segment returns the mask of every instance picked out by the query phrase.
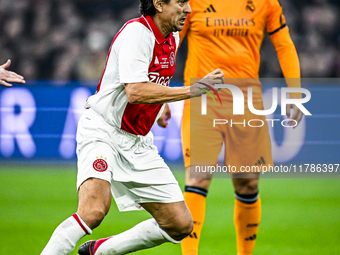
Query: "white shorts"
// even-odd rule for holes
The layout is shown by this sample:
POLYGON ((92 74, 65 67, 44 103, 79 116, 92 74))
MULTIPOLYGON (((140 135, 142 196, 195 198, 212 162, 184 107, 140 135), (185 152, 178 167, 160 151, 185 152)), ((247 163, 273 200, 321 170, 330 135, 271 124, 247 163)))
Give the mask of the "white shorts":
POLYGON ((182 193, 177 181, 168 167, 158 153, 158 149, 153 143, 153 136, 151 132, 145 136, 139 136, 133 135, 122 130, 107 123, 102 116, 90 109, 83 114, 78 124, 77 137, 78 173, 77 178, 77 189, 86 180, 90 178, 96 178, 108 181, 111 185, 112 194, 120 211, 137 210, 142 209, 140 203, 156 202, 161 203, 170 203, 184 200, 182 193))

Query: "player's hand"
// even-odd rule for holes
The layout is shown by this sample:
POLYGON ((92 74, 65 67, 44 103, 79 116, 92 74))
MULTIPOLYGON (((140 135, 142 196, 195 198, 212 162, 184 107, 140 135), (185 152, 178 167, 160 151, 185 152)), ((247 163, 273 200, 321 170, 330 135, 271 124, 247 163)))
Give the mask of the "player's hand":
POLYGON ((212 72, 206 75, 202 80, 208 79, 212 79, 214 80, 210 82, 216 82, 213 84, 223 84, 224 82, 224 73, 219 69, 217 69, 212 72))
POLYGON ((208 91, 213 90, 218 91, 221 89, 214 86, 217 84, 224 84, 224 73, 219 69, 217 69, 212 72, 208 74, 202 79, 198 82, 191 86, 191 90, 190 91, 191 97, 196 97, 200 96, 208 91))
MULTIPOLYGON (((287 117, 296 121, 297 123, 297 124, 294 128, 299 124, 302 118, 303 114, 303 112, 294 104, 288 104, 287 103, 286 108, 287 117), (290 112, 292 111, 293 113, 290 112)), ((291 121, 287 123, 291 126, 294 126, 296 123, 293 121, 291 121)))
POLYGON ((24 77, 21 76, 14 72, 6 70, 10 65, 11 64, 11 60, 6 60, 8 61, 4 64, 0 66, 0 85, 4 85, 5 86, 10 87, 13 85, 10 83, 16 83, 25 84, 25 82, 24 77))
POLYGON ((165 104, 165 107, 163 112, 159 119, 157 120, 157 124, 161 127, 166 128, 168 124, 168 121, 171 117, 171 111, 169 106, 167 105, 169 104, 165 104))

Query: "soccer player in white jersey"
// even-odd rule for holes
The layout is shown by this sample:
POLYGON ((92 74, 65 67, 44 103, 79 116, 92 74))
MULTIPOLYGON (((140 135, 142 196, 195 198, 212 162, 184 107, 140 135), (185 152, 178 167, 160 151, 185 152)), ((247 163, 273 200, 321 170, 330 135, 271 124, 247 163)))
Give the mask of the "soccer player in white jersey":
POLYGON ((24 77, 14 72, 6 70, 8 69, 11 63, 11 60, 6 60, 8 61, 4 64, 0 66, 0 85, 2 85, 8 87, 12 87, 12 84, 10 83, 16 83, 25 84, 25 82, 24 77))
POLYGON ((63 222, 58 226, 41 254, 46 255, 56 255, 69 254, 80 239, 99 225, 109 210, 112 194, 120 211, 146 209, 153 218, 140 223, 131 229, 115 236, 84 243, 78 250, 79 255, 123 254, 156 246, 166 242, 178 243, 193 230, 192 218, 183 198, 181 190, 171 171, 159 155, 157 149, 153 144, 153 136, 150 130, 157 118, 161 116, 165 103, 199 96, 214 85, 223 83, 223 73, 218 69, 210 73, 200 81, 206 84, 197 83, 190 87, 167 87, 175 70, 175 56, 179 40, 178 33, 183 27, 187 14, 191 12, 188 0, 141 0, 140 10, 142 15, 140 18, 128 21, 117 34, 113 40, 102 77, 95 95, 91 96, 86 103, 86 111, 79 121, 77 135, 78 177, 77 182, 79 203, 77 212, 63 222))

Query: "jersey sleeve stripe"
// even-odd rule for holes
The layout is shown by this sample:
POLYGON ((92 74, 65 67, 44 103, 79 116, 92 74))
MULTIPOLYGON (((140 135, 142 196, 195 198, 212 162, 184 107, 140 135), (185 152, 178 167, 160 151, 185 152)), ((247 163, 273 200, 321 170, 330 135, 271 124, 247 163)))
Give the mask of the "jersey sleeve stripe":
POLYGON ((270 35, 272 35, 279 31, 285 27, 286 27, 286 24, 283 24, 282 26, 277 29, 273 31, 268 33, 270 35))

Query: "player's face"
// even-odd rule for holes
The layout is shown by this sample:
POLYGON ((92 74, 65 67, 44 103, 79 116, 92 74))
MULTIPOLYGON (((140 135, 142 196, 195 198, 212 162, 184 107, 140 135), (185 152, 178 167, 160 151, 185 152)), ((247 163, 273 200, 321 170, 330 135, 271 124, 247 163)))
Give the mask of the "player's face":
POLYGON ((163 7, 163 13, 162 11, 163 18, 165 25, 169 31, 167 32, 172 32, 181 31, 183 28, 187 14, 191 13, 191 9, 189 4, 189 0, 171 0, 168 4, 164 4, 163 7))

